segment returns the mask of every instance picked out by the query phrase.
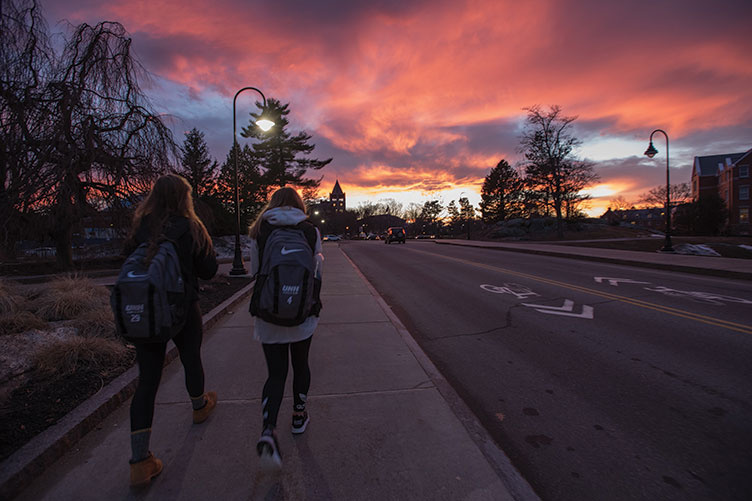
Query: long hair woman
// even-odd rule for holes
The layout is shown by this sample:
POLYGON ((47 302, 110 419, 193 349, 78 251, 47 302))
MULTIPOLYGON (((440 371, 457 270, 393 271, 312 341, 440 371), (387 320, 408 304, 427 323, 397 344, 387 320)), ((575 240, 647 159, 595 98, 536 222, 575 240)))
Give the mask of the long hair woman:
POLYGON ((284 326, 275 324, 254 316, 254 338, 261 342, 268 370, 268 377, 263 388, 262 399, 263 430, 257 446, 262 468, 279 468, 282 462, 275 430, 279 411, 283 397, 288 368, 288 362, 291 358, 293 373, 293 409, 291 430, 293 434, 303 433, 309 422, 306 403, 311 378, 308 359, 312 336, 318 323, 318 315, 321 305, 318 293, 321 282, 322 252, 320 232, 307 218, 303 201, 294 188, 283 187, 273 193, 268 204, 250 228, 249 234, 252 239, 251 260, 251 274, 257 277, 260 267, 265 243, 275 229, 279 227, 295 227, 302 230, 312 251, 315 262, 314 279, 314 305, 309 315, 300 325, 284 326))
MULTIPOLYGON (((216 406, 217 396, 215 392, 204 392, 204 374, 200 351, 203 337, 202 316, 198 302, 198 278, 209 279, 215 275, 218 267, 211 240, 206 229, 194 212, 191 185, 182 177, 171 173, 158 178, 149 194, 136 209, 130 233, 124 250, 128 255, 140 244, 148 242, 147 260, 153 257, 162 241, 169 240, 175 244, 189 304, 186 322, 181 331, 173 337, 185 372, 185 383, 193 408, 193 422, 197 424, 204 422, 216 406)), ((149 450, 155 399, 160 381, 166 352, 166 342, 135 344, 139 371, 138 384, 130 407, 131 440, 130 479, 133 486, 146 485, 162 471, 163 465, 149 450)))

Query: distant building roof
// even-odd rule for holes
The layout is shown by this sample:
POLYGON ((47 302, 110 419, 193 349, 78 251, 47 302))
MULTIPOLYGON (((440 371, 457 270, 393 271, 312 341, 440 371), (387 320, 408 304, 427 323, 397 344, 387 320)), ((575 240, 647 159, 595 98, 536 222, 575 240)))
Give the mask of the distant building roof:
POLYGON ((344 193, 341 188, 339 184, 338 180, 336 180, 334 187, 331 193, 333 194, 331 195, 344 195, 344 193))
POLYGON ((743 152, 741 153, 726 154, 697 157, 696 155, 694 165, 697 175, 702 176, 718 176, 719 164, 726 164, 728 159, 729 164, 733 164, 747 153, 743 152))
POLYGON ((742 156, 732 162, 735 164, 738 164, 745 160, 752 159, 752 149, 751 149, 746 152, 742 154, 742 156))

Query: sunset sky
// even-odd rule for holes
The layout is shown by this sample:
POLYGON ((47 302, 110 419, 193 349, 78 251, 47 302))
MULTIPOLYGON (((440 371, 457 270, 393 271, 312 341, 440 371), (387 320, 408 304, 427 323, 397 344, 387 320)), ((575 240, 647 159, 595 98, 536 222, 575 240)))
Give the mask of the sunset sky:
MULTIPOLYGON (((304 130, 313 136, 314 157, 334 159, 323 171, 322 196, 339 180, 352 208, 361 201, 394 198, 404 203, 467 196, 477 205, 484 176, 502 157, 514 165, 522 157, 517 149, 526 106, 559 104, 567 115, 578 115, 575 132, 584 143, 578 155, 594 162, 601 181, 594 188, 590 214, 599 215, 616 195, 635 200, 648 189, 665 183, 665 141, 661 135, 655 144, 660 153, 652 160, 643 156, 651 130, 662 127, 670 136, 671 182, 689 182, 693 156, 747 151, 752 145, 752 1, 664 0, 655 1, 569 0, 273 0, 177 0, 40 0, 53 31, 64 29, 59 21, 95 23, 104 20, 119 21, 132 36, 135 54, 153 77, 146 90, 157 110, 172 117, 170 124, 179 143, 193 126, 205 132, 212 156, 222 162, 232 142, 232 97, 242 86, 258 86, 266 95, 290 104, 291 130, 304 130)), ((249 91, 237 99, 238 130, 247 123, 257 95, 249 91)))

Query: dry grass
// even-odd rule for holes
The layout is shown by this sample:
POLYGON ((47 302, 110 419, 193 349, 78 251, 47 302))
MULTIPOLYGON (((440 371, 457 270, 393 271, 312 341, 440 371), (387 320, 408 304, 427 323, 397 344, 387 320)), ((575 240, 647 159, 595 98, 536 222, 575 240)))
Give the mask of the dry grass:
POLYGON ((48 324, 30 312, 26 311, 16 311, 16 312, 0 315, 0 336, 10 334, 16 334, 26 332, 32 330, 47 330, 48 324))
POLYGON ((53 280, 39 297, 34 300, 33 307, 39 317, 49 321, 62 320, 71 320, 77 318, 87 311, 96 310, 108 305, 109 293, 105 287, 97 286, 90 279, 73 276, 53 280))
POLYGON ((4 280, 0 280, 0 315, 4 315, 12 313, 18 310, 24 301, 23 297, 12 284, 4 280))
POLYGON ((69 338, 56 341, 45 346, 34 356, 34 367, 43 375, 54 377, 59 377, 69 375, 79 371, 93 371, 104 377, 119 372, 121 368, 129 366, 133 361, 133 353, 121 343, 115 340, 92 337, 73 336, 69 338))
POLYGON ((71 321, 68 325, 77 329, 79 336, 89 338, 96 337, 114 339, 117 337, 114 321, 114 316, 110 307, 98 307, 97 309, 84 312, 78 317, 71 321))

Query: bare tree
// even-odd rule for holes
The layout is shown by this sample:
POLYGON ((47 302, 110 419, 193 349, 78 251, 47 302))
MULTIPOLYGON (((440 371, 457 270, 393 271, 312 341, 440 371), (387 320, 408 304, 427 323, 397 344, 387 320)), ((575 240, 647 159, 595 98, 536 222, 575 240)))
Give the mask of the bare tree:
MULTIPOLYGON (((666 202, 666 185, 658 186, 641 195, 638 202, 648 207, 655 207, 664 206, 666 202)), ((670 184, 670 198, 672 206, 676 206, 689 201, 691 197, 691 188, 689 183, 670 184)))
POLYGON ((607 207, 613 211, 628 210, 635 205, 627 200, 624 196, 620 195, 610 200, 609 207, 607 207))
POLYGON ((151 108, 138 82, 146 73, 131 53, 131 41, 122 25, 112 22, 103 22, 93 26, 83 24, 76 27, 64 47, 45 93, 54 119, 49 134, 51 176, 47 200, 53 221, 52 234, 56 242, 58 265, 65 268, 72 265, 71 241, 74 225, 85 215, 92 212, 90 200, 94 197, 106 200, 123 199, 147 185, 161 173, 168 171, 171 160, 176 157, 177 150, 170 131, 151 108))
POLYGON ((28 228, 39 228, 38 220, 32 221, 41 196, 45 193, 46 177, 49 173, 45 161, 49 153, 48 132, 51 122, 48 103, 45 97, 45 86, 53 66, 52 53, 44 19, 36 2, 22 0, 17 2, 4 0, 0 6, 0 32, 2 39, 0 46, 0 232, 2 255, 14 256, 16 240, 27 236, 28 228))
POLYGON ((540 106, 536 105, 525 109, 528 113, 526 126, 521 137, 521 151, 525 156, 524 164, 527 183, 531 190, 541 193, 540 201, 553 209, 557 220, 558 237, 563 237, 563 222, 565 211, 569 206, 569 212, 581 202, 588 199, 589 195, 581 194, 581 190, 596 181, 598 177, 594 172, 591 164, 578 160, 573 152, 582 142, 571 133, 571 126, 577 117, 563 115, 560 106, 552 105, 548 111, 543 111, 540 106))

